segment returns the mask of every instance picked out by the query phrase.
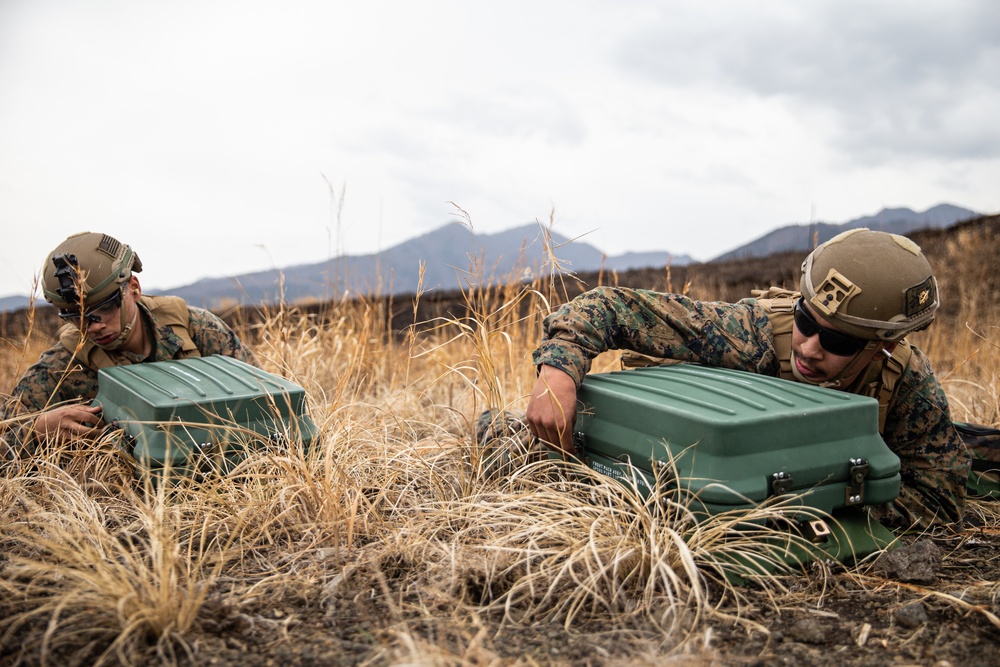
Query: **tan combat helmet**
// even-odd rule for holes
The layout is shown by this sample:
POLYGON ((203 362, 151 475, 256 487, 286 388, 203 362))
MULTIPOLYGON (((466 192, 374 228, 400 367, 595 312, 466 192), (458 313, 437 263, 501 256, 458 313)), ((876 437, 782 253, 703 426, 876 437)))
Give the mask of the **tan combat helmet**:
POLYGON ((43 296, 62 312, 79 314, 83 308, 89 308, 102 303, 118 294, 133 272, 141 272, 142 263, 129 246, 105 234, 82 232, 69 237, 50 253, 43 268, 43 296))
POLYGON ((900 340, 909 333, 927 327, 933 320, 939 301, 937 284, 929 264, 917 244, 902 236, 865 229, 856 229, 842 233, 817 247, 803 262, 800 291, 815 311, 843 333, 866 340, 892 342, 900 340))

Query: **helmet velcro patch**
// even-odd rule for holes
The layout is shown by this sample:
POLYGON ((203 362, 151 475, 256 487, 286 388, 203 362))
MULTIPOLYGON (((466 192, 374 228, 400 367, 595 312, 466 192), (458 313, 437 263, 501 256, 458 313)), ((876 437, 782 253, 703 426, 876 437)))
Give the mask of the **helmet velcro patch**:
POLYGON ((122 245, 119 241, 112 237, 107 235, 103 235, 97 247, 98 251, 102 252, 112 258, 118 259, 121 254, 122 245))
POLYGON ((924 311, 933 306, 937 303, 936 283, 933 276, 930 276, 920 284, 908 288, 905 292, 905 305, 907 318, 910 318, 924 311))

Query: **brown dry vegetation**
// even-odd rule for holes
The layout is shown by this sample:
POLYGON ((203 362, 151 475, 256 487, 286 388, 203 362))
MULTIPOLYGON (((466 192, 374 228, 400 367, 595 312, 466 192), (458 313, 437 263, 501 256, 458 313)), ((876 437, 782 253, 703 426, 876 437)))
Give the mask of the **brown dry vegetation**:
MULTIPOLYGON (((555 264, 534 284, 481 289, 474 266, 470 288, 461 294, 408 299, 378 299, 230 314, 267 368, 304 386, 323 437, 311 453, 294 447, 250 457, 240 476, 155 492, 133 477, 132 463, 117 452, 111 439, 54 446, 29 463, 9 465, 0 477, 0 664, 443 665, 627 664, 994 665, 1000 632, 1000 514, 990 502, 971 503, 969 524, 954 532, 904 536, 901 553, 929 553, 939 559, 928 576, 869 560, 849 567, 819 562, 736 586, 720 575, 728 527, 723 518, 682 534, 675 529, 683 507, 671 512, 610 481, 571 482, 545 463, 504 480, 488 480, 478 465, 480 453, 470 437, 473 421, 484 407, 523 408, 535 375, 529 360, 545 313, 586 286, 611 283, 688 292, 697 298, 732 300, 770 284, 794 286, 801 256, 615 275, 566 277, 555 264)), ((1000 325, 998 217, 916 236, 937 269, 945 301, 938 323, 915 341, 931 356, 952 403, 955 418, 1000 426, 1000 325)), ((0 391, 5 392, 52 339, 45 309, 38 310, 36 323, 15 316, 4 320, 0 391)))

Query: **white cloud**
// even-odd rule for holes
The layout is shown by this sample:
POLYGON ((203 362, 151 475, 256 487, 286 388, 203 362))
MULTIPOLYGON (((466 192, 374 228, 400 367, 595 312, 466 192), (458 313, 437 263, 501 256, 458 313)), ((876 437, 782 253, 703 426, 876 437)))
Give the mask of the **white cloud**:
POLYGON ((323 260, 339 250, 354 254, 376 251, 430 230, 456 217, 451 201, 468 211, 477 230, 489 233, 555 214, 556 230, 569 237, 593 231, 586 239, 610 253, 657 248, 707 259, 782 225, 811 216, 839 222, 893 205, 921 209, 946 201, 990 213, 1000 209, 995 184, 1000 176, 1000 85, 993 69, 998 55, 998 6, 992 2, 691 2, 469 3, 439 0, 360 3, 313 1, 278 3, 217 0, 172 2, 13 0, 0 5, 0 215, 6 242, 0 252, 0 294, 25 293, 46 252, 70 233, 86 229, 106 231, 133 245, 144 259, 144 285, 164 289, 197 279, 323 260), (346 195, 339 221, 327 182, 346 195))
POLYGON ((622 70, 639 72, 661 85, 685 88, 726 89, 761 98, 778 98, 809 120, 818 112, 835 122, 820 130, 830 132, 830 144, 869 163, 892 161, 900 154, 935 159, 996 159, 1000 153, 1000 129, 993 120, 1000 103, 1000 80, 996 76, 996 64, 1000 58, 1000 5, 984 1, 903 3, 888 1, 859 0, 809 3, 724 3, 725 12, 693 13, 680 20, 668 7, 658 21, 639 29, 635 38, 622 47, 622 70))

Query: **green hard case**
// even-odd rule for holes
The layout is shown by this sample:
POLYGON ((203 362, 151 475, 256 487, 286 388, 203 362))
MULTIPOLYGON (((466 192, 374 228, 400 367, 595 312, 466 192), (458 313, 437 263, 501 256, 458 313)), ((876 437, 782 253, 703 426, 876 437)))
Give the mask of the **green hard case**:
POLYGON ((679 364, 587 375, 578 392, 580 405, 573 437, 587 465, 598 472, 636 483, 647 496, 656 483, 653 460, 668 464, 667 483, 686 490, 697 512, 710 514, 755 506, 775 496, 801 496, 796 503, 830 514, 842 508, 891 502, 900 492, 899 458, 886 446, 878 431, 878 405, 876 399, 746 372, 684 364, 679 364))
POLYGON ((227 468, 245 458, 249 449, 299 440, 305 449, 310 448, 317 429, 307 413, 305 391, 297 384, 232 357, 213 355, 209 356, 103 368, 98 373, 99 391, 94 402, 102 406, 105 424, 124 430, 122 447, 148 470, 168 469, 183 474, 204 466, 208 460, 227 468))

